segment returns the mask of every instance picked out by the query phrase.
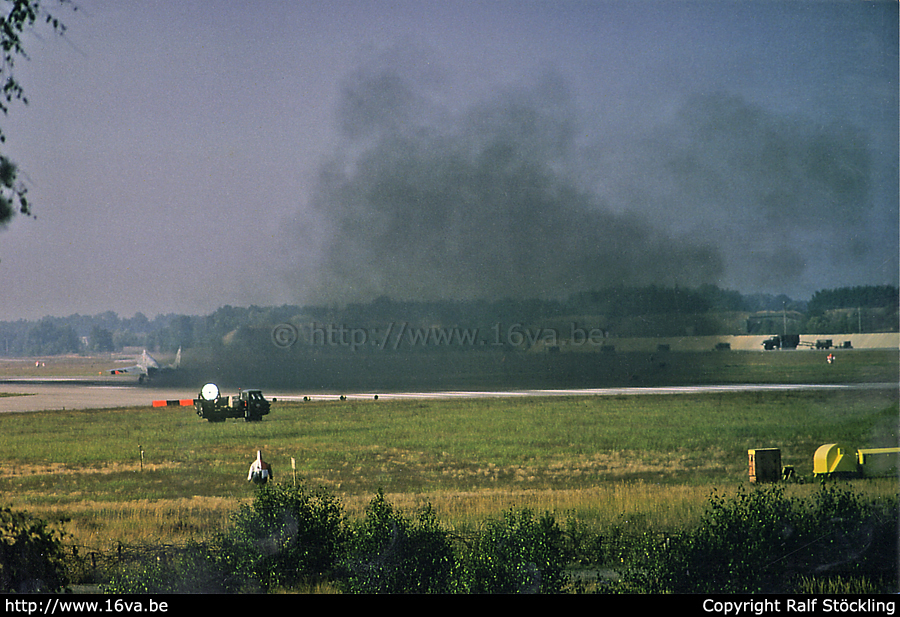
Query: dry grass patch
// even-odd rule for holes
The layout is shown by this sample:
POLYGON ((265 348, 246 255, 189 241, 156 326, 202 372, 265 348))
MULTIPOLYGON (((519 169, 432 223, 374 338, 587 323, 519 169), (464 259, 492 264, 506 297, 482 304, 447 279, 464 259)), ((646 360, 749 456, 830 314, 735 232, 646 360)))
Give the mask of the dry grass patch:
POLYGON ((142 499, 119 502, 99 502, 88 499, 73 503, 34 506, 28 508, 29 513, 57 523, 72 544, 99 550, 107 550, 118 542, 138 544, 152 542, 181 543, 191 539, 202 539, 213 533, 226 530, 231 513, 237 510, 241 500, 232 498, 194 496, 189 498, 153 500, 142 499))
POLYGON ((170 462, 154 463, 146 462, 142 464, 138 462, 117 462, 113 461, 100 466, 84 467, 74 467, 61 463, 13 465, 9 464, 0 464, 0 478, 23 476, 58 475, 63 474, 107 474, 129 472, 153 471, 176 468, 180 466, 178 463, 170 462))
MULTIPOLYGON (((459 529, 475 527, 511 508, 528 508, 538 512, 551 511, 562 520, 570 516, 599 528, 637 521, 660 529, 684 527, 697 521, 706 508, 713 491, 725 496, 736 493, 741 485, 722 486, 657 484, 643 481, 630 482, 614 481, 586 488, 561 489, 547 488, 485 488, 466 491, 441 490, 424 493, 385 493, 385 499, 401 510, 411 513, 429 503, 442 522, 459 529)), ((851 488, 867 499, 888 498, 896 494, 896 479, 854 480, 851 488)), ((347 516, 362 517, 373 495, 339 494, 347 516)), ((818 483, 786 484, 786 495, 807 498, 821 489, 818 483)))
MULTIPOLYGON (((539 512, 548 511, 555 512, 561 518, 572 516, 600 526, 615 524, 630 516, 638 515, 658 524, 672 525, 695 519, 701 512, 709 493, 709 487, 663 486, 641 482, 633 483, 616 482, 588 488, 572 489, 483 489, 468 491, 437 491, 419 494, 403 493, 385 493, 386 499, 400 510, 412 512, 430 503, 441 521, 457 529, 473 528, 511 508, 528 508, 539 512)), ((362 517, 372 496, 346 495, 341 497, 347 516, 362 517)))

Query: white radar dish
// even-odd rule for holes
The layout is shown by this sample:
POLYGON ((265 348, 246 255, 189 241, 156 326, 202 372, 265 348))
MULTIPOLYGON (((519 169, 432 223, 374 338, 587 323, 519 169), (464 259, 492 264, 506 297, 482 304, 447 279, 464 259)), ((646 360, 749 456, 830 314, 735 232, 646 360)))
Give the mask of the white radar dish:
POLYGON ((207 383, 201 390, 201 397, 205 400, 215 400, 219 395, 219 390, 217 386, 212 383, 207 383))

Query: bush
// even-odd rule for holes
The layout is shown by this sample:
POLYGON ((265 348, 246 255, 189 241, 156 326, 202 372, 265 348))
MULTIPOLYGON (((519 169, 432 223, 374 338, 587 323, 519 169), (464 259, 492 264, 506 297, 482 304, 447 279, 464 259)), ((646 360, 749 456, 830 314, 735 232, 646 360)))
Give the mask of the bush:
POLYGON ((317 581, 330 575, 338 561, 343 539, 342 507, 339 501, 323 489, 312 491, 302 485, 289 487, 271 482, 258 489, 252 505, 242 505, 233 518, 234 526, 223 538, 218 565, 226 575, 226 588, 237 592, 259 586, 264 590, 274 586, 290 586, 302 582, 317 581))
POLYGON ((105 593, 126 594, 187 593, 221 593, 225 591, 223 583, 224 577, 217 567, 215 559, 207 547, 200 544, 192 543, 186 547, 174 549, 170 547, 164 551, 143 549, 139 551, 139 557, 127 563, 120 564, 111 575, 109 581, 101 587, 105 593))
POLYGON ((64 556, 61 537, 42 520, 32 518, 24 512, 15 512, 8 508, 2 508, 0 512, 0 592, 56 592, 64 589, 68 583, 65 571, 64 556))
POLYGON ((636 593, 789 593, 795 591, 802 580, 808 588, 811 576, 856 575, 863 573, 885 581, 896 574, 897 561, 886 553, 896 550, 896 504, 880 509, 865 503, 848 491, 825 485, 808 503, 786 498, 780 484, 748 491, 742 487, 732 499, 726 499, 715 493, 710 497, 707 509, 696 528, 667 536, 645 532, 637 534, 619 534, 617 540, 622 567, 622 579, 618 590, 636 593))
POLYGON ((565 585, 564 569, 572 556, 563 533, 552 514, 546 513, 537 518, 530 509, 508 510, 500 520, 488 522, 486 528, 474 541, 462 559, 466 572, 466 587, 470 593, 560 593, 565 585))
POLYGON ((884 588, 883 592, 898 592, 898 526, 900 522, 900 513, 897 496, 883 502, 864 502, 855 494, 841 487, 824 485, 815 495, 811 509, 811 522, 816 533, 815 542, 811 542, 804 556, 805 561, 796 569, 803 574, 818 579, 819 584, 830 586, 829 578, 841 587, 849 580, 867 580, 884 588))
POLYGON ((353 593, 448 593, 458 590, 456 561, 449 535, 440 528, 430 505, 424 506, 412 520, 393 510, 380 490, 368 505, 365 520, 351 529, 348 542, 348 553, 345 564, 344 588, 353 593))
POLYGON ((800 521, 798 509, 783 493, 783 489, 776 485, 769 488, 760 488, 748 492, 742 487, 730 501, 714 492, 709 500, 707 510, 696 527, 683 533, 663 538, 646 532, 640 539, 622 576, 627 590, 643 593, 734 593, 773 592, 783 581, 785 574, 785 560, 778 557, 791 554, 798 546, 800 521))

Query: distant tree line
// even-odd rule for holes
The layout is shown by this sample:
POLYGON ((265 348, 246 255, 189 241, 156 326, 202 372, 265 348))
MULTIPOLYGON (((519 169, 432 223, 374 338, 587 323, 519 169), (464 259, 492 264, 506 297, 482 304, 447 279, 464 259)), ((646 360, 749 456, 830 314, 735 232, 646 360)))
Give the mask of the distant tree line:
MULTIPOLYGON (((226 340, 239 341, 245 336, 280 323, 344 324, 355 327, 381 327, 394 323, 491 328, 496 323, 542 324, 553 320, 578 319, 617 321, 646 317, 687 323, 694 315, 704 319, 703 334, 738 334, 726 329, 725 320, 709 320, 710 315, 788 312, 803 333, 842 333, 898 330, 898 287, 888 286, 862 286, 817 291, 808 302, 795 300, 783 295, 744 294, 710 285, 692 288, 650 286, 640 287, 620 287, 576 293, 564 300, 536 299, 401 301, 381 297, 367 303, 352 303, 345 306, 319 306, 237 307, 225 305, 205 317, 174 314, 158 315, 151 320, 140 312, 126 319, 110 311, 91 316, 76 314, 66 317, 46 317, 38 321, 23 320, 0 322, 0 356, 31 356, 122 351, 125 347, 139 347, 152 351, 172 352, 179 348, 214 347, 226 340)), ((773 318, 771 322, 780 329, 782 320, 773 318)))
POLYGON ((753 312, 773 310, 781 310, 785 305, 790 310, 805 311, 805 302, 794 300, 785 295, 756 294, 746 295, 730 290, 723 290, 714 285, 705 285, 695 289, 674 287, 670 288, 652 285, 644 287, 616 287, 598 291, 583 292, 575 295, 569 300, 570 308, 576 312, 600 314, 616 317, 640 315, 674 314, 678 315, 717 312, 753 312))
POLYGON ((900 304, 900 296, 898 296, 898 288, 884 285, 885 286, 872 286, 850 287, 828 290, 817 291, 809 301, 807 309, 810 315, 819 316, 830 310, 850 308, 891 308, 896 310, 900 304))

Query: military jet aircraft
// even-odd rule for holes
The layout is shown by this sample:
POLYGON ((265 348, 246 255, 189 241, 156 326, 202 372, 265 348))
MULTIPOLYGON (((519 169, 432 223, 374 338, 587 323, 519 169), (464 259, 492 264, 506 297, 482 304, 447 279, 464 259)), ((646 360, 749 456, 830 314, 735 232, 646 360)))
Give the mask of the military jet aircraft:
POLYGON ((159 375, 171 372, 179 368, 181 360, 181 348, 179 348, 176 354, 173 364, 163 367, 159 365, 158 361, 154 358, 145 350, 138 359, 136 365, 131 367, 111 369, 106 370, 105 373, 112 375, 129 374, 139 374, 138 380, 141 384, 154 378, 159 375))

